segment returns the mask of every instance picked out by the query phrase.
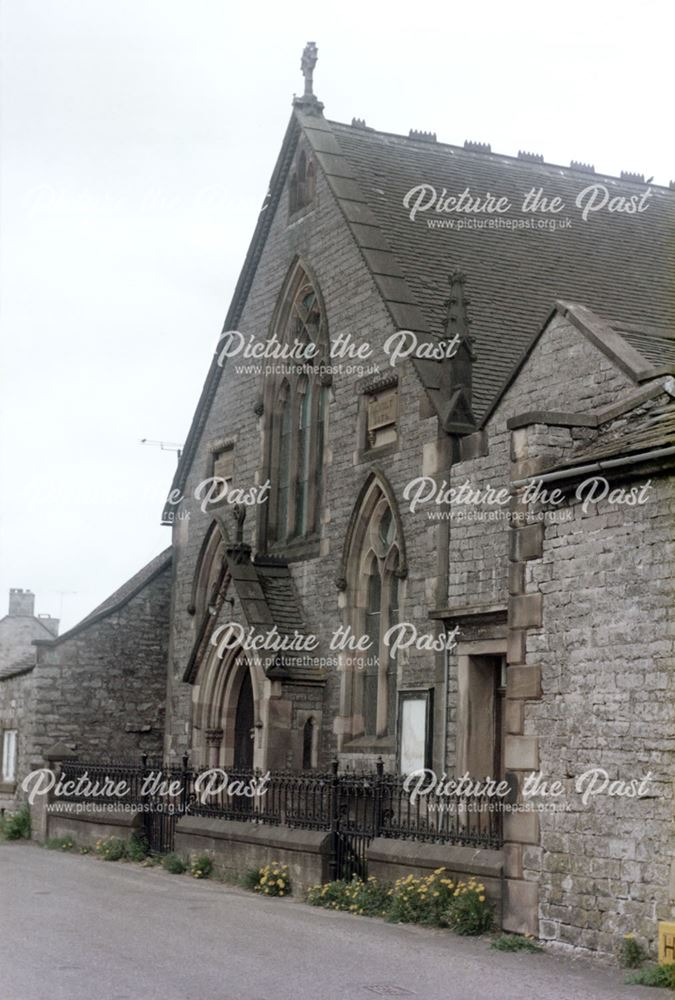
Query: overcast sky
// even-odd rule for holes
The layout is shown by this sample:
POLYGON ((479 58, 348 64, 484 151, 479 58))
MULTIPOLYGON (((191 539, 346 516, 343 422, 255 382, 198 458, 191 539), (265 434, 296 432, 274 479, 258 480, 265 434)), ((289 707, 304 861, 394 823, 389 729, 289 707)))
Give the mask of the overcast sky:
POLYGON ((170 530, 158 523, 177 459, 173 453, 139 444, 141 438, 183 442, 289 118, 292 93, 302 91, 299 57, 308 38, 320 46, 314 86, 328 117, 348 122, 356 115, 378 129, 406 134, 410 128, 436 131, 439 140, 459 144, 468 139, 491 142, 493 151, 514 155, 520 149, 544 153, 547 162, 591 161, 599 172, 639 171, 665 185, 675 173, 671 152, 672 34, 668 3, 518 3, 394 5, 378 3, 231 3, 224 0, 3 0, 2 21, 0 320, 2 332, 0 614, 4 614, 9 587, 28 587, 37 594, 37 611, 59 616, 69 628, 170 542, 170 530))

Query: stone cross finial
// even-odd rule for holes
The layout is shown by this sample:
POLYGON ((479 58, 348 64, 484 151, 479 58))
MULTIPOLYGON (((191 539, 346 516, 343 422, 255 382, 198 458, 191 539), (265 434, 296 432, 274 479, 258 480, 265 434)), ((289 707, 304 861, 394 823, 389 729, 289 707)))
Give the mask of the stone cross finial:
POLYGON ((301 69, 305 80, 304 97, 313 97, 313 72, 317 62, 318 54, 316 43, 312 41, 307 43, 303 51, 301 62, 301 69))

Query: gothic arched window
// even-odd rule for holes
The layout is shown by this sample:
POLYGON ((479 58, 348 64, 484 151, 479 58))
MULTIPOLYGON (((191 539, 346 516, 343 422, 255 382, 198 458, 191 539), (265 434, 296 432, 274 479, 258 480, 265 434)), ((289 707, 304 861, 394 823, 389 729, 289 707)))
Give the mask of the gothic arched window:
POLYGON ((267 526, 267 540, 274 547, 318 539, 327 399, 328 389, 320 377, 320 368, 328 359, 326 323, 319 296, 312 282, 300 264, 296 264, 287 283, 278 308, 274 334, 278 341, 293 353, 282 361, 283 375, 269 376, 265 391, 271 400, 270 415, 267 425, 268 442, 267 463, 271 487, 267 526))
POLYGON ((362 494, 358 510, 352 520, 347 555, 347 590, 349 623, 355 634, 367 636, 370 641, 367 650, 351 678, 351 701, 352 735, 378 738, 394 736, 396 722, 397 662, 390 654, 390 645, 384 641, 388 630, 399 621, 401 578, 401 543, 398 523, 389 499, 377 478, 373 477, 368 488, 362 494))

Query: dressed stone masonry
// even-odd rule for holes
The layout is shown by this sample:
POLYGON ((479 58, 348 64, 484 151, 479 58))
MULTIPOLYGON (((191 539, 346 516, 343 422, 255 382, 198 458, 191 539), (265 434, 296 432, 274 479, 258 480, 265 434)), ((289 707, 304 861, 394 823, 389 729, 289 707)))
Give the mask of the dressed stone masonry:
MULTIPOLYGON (((317 51, 312 42, 303 55, 304 94, 296 100, 270 184, 163 512, 172 534, 172 551, 136 610, 159 602, 155 632, 146 616, 114 620, 142 655, 130 660, 123 684, 107 686, 90 660, 97 635, 38 647, 43 693, 36 751, 55 738, 82 745, 91 714, 62 697, 87 688, 115 722, 119 750, 158 745, 161 660, 168 644, 163 752, 172 760, 188 752, 195 767, 325 770, 336 755, 342 768, 433 769, 438 776, 493 776, 509 784, 502 843, 479 849, 377 840, 369 846, 376 871, 444 863, 452 871, 486 870, 505 929, 600 953, 612 953, 629 931, 653 951, 658 921, 675 914, 673 863, 673 497, 675 324, 669 242, 674 222, 674 193, 631 178, 590 177, 583 163, 562 169, 531 154, 505 157, 483 144, 447 145, 418 130, 399 136, 327 120, 312 87, 317 51), (602 183, 615 199, 639 199, 649 207, 638 215, 598 213, 561 231, 444 227, 431 211, 409 211, 418 191, 449 197, 491 191, 519 206, 530 189, 561 198, 570 211, 589 181, 602 183), (606 769, 609 784, 651 776, 646 793, 630 798, 602 793, 584 802, 574 782, 589 768, 606 769), (619 492, 587 506, 575 493, 589 469, 619 492), (537 810, 528 796, 529 775, 561 785, 553 809, 537 810), (385 637, 402 626, 416 639, 392 656, 385 637), (557 504, 533 499, 532 482, 561 490, 557 504), (646 501, 628 506, 619 499, 649 479, 646 501), (367 647, 336 646, 336 634, 369 641, 367 647), (273 636, 277 647, 255 646, 260 636, 273 636)), ((204 845, 245 859, 280 848, 268 830, 247 836, 246 824, 183 817, 175 834, 184 851, 204 845)), ((299 885, 326 862, 325 843, 298 836, 292 855, 299 885)), ((105 663, 114 679, 131 647, 118 647, 105 663)))

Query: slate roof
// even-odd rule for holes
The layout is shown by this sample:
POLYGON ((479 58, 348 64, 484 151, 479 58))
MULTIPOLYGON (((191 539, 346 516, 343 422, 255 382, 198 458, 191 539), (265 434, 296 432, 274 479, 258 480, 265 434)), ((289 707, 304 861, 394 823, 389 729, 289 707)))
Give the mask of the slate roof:
MULTIPOLYGON (((421 140, 330 122, 331 131, 354 173, 382 235, 400 265, 413 298, 432 333, 442 336, 448 273, 457 268, 466 274, 476 358, 473 374, 474 413, 484 417, 557 298, 580 301, 609 319, 610 325, 657 326, 673 353, 670 331, 675 330, 674 252, 675 194, 667 189, 652 187, 647 209, 637 216, 600 210, 584 222, 574 200, 590 183, 603 183, 613 195, 641 196, 648 186, 557 166, 421 140), (466 229, 428 228, 427 219, 485 219, 489 216, 421 213, 412 222, 402 202, 407 192, 424 183, 457 196, 467 187, 473 196, 505 196, 515 208, 502 218, 527 218, 518 209, 530 188, 543 189, 544 197, 560 197, 566 206, 559 216, 572 219, 572 227, 552 232, 542 229, 466 229)), ((658 360, 661 342, 637 335, 636 339, 658 360)))
POLYGON ((35 665, 34 663, 28 664, 16 664, 4 667, 5 668, 0 669, 0 680, 2 680, 18 676, 22 674, 29 673, 33 670, 35 665))
POLYGON ((155 557, 107 598, 89 614, 72 628, 58 637, 53 637, 49 640, 39 640, 39 644, 55 645, 59 643, 98 621, 104 618, 124 605, 170 564, 172 559, 172 547, 170 546, 155 557))
MULTIPOLYGON (((311 145, 392 318, 399 329, 413 329, 428 339, 442 335, 449 274, 456 269, 466 274, 476 358, 473 374, 473 414, 484 423, 540 330, 555 299, 582 302, 599 313, 646 358, 645 377, 651 377, 673 360, 672 332, 675 328, 675 192, 653 185, 646 211, 632 215, 599 211, 584 222, 574 200, 591 183, 605 184, 611 196, 641 197, 648 188, 644 183, 592 174, 587 171, 375 131, 362 126, 331 122, 297 101, 223 328, 237 328, 300 135, 311 145), (432 229, 426 224, 432 213, 421 214, 412 223, 402 201, 408 191, 420 184, 432 184, 439 194, 458 195, 467 187, 473 196, 507 197, 514 207, 507 218, 523 218, 519 208, 527 191, 541 188, 545 197, 560 197, 567 208, 557 217, 569 216, 573 226, 553 232, 543 229, 432 229)), ((171 488, 182 489, 222 373, 214 357, 171 488)), ((441 363, 417 359, 412 363, 442 422, 448 405, 441 387, 441 363)))
MULTIPOLYGON (((184 681, 192 683, 196 677, 202 660, 209 646, 216 627, 221 623, 219 618, 225 599, 225 592, 231 584, 238 597, 246 628, 253 628, 256 634, 266 633, 275 625, 279 634, 290 638, 308 635, 291 574, 287 562, 273 557, 259 556, 253 561, 249 560, 250 548, 244 545, 245 558, 238 558, 236 544, 227 549, 227 565, 223 567, 222 584, 217 602, 217 612, 214 616, 207 612, 202 622, 183 676, 184 681)), ((282 676, 290 683, 319 683, 325 680, 325 670, 314 662, 314 653, 290 650, 277 652, 261 650, 258 655, 268 676, 282 676)))
MULTIPOLYGON (((558 469, 573 468, 585 464, 626 456, 665 451, 675 447, 675 402, 671 398, 668 402, 654 407, 645 412, 639 410, 628 414, 625 419, 614 425, 592 443, 579 448, 569 460, 556 466, 558 469)), ((672 465, 675 461, 674 457, 665 455, 672 465)))
MULTIPOLYGON (((11 662, 0 666, 0 680, 31 672, 35 665, 35 650, 31 648, 35 639, 31 639, 29 648, 11 662)), ((36 615, 24 616, 15 616, 9 614, 0 619, 0 649, 2 645, 2 639, 3 625, 11 629, 13 621, 20 617, 25 621, 29 619, 32 627, 40 635, 51 640, 54 636, 53 632, 46 626, 43 619, 36 615)))
MULTIPOLYGON (((615 324, 614 329, 646 359, 656 365, 666 364, 672 371, 675 367, 675 335, 666 328, 620 324, 615 324)), ((673 280, 675 284, 675 274, 673 280)))

